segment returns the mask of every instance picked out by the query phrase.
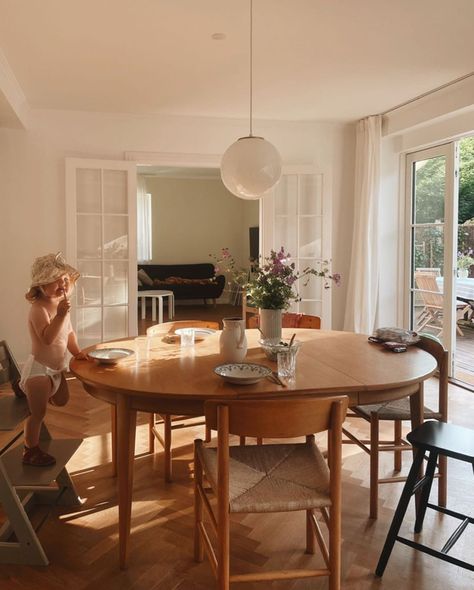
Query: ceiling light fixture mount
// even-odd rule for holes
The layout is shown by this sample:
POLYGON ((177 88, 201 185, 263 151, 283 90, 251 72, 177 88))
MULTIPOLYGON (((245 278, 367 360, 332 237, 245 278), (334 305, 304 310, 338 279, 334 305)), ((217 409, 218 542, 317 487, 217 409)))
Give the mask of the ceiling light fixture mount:
POLYGON ((253 107, 253 0, 250 0, 250 61, 249 108, 249 135, 238 139, 227 149, 222 158, 221 165, 221 177, 224 184, 229 191, 238 197, 248 200, 258 199, 273 188, 279 180, 281 175, 281 158, 276 148, 269 142, 262 137, 254 136, 252 123, 253 107))

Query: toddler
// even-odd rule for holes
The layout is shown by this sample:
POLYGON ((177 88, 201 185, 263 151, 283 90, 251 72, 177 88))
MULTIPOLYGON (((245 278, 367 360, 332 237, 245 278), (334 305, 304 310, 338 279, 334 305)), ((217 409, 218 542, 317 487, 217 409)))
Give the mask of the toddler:
POLYGON ((34 261, 31 272, 32 278, 31 286, 25 297, 31 304, 28 322, 28 326, 32 344, 31 353, 22 371, 19 386, 26 395, 30 411, 30 415, 25 423, 25 445, 23 455, 23 464, 38 466, 48 466, 55 463, 55 458, 39 448, 40 429, 45 416, 48 401, 51 405, 63 406, 68 402, 69 393, 64 373, 67 368, 66 353, 67 349, 75 358, 88 358, 78 347, 76 335, 72 328, 69 314, 71 305, 69 300, 74 284, 80 275, 75 269, 66 263, 63 256, 59 253, 39 257, 34 261))

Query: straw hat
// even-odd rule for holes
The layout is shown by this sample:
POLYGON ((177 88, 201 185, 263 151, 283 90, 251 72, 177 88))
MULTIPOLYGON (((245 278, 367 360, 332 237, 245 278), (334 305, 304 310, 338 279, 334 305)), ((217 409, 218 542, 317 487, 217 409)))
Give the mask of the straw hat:
POLYGON ((53 282, 60 278, 63 274, 68 274, 72 283, 76 282, 81 274, 74 268, 67 264, 61 252, 55 254, 50 254, 37 258, 32 265, 31 274, 31 284, 29 292, 26 294, 33 296, 37 290, 36 288, 53 282))

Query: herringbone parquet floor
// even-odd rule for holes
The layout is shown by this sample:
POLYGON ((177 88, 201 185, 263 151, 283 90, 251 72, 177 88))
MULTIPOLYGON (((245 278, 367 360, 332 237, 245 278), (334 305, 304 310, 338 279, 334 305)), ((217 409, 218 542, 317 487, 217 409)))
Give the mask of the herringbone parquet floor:
MULTIPOLYGON (((84 437, 84 441, 68 467, 84 504, 78 508, 56 507, 38 534, 51 563, 47 568, 0 564, 0 590, 212 590, 214 581, 208 562, 196 564, 193 559, 192 439, 202 435, 201 427, 174 432, 174 483, 164 484, 161 451, 148 455, 147 415, 139 415, 134 481, 130 565, 126 572, 118 569, 116 487, 110 464, 110 412, 107 406, 89 396, 75 379, 69 381, 72 399, 66 408, 48 408, 47 424, 55 437, 84 437)), ((381 486, 380 517, 376 522, 368 520, 368 456, 353 445, 344 446, 343 480, 343 589, 348 590, 399 590, 403 588, 410 590, 466 590, 474 588, 474 574, 397 544, 383 579, 375 579, 373 572, 401 490, 401 484, 381 486)), ((232 522, 232 569, 236 572, 303 566, 320 562, 320 557, 304 555, 305 530, 303 513, 235 516, 232 522)), ((448 504, 461 511, 473 512, 473 473, 465 464, 450 462, 448 504)), ((450 417, 453 422, 473 428, 474 395, 469 392, 451 386, 450 417)), ((318 590, 327 588, 327 580, 318 579, 271 583, 235 584, 232 588, 249 590, 266 589, 318 590)), ((427 515, 423 538, 440 547, 457 525, 437 515, 427 515)), ((452 554, 474 561, 474 531, 466 531, 452 554)), ((403 530, 408 531, 414 515, 412 510, 403 530)), ((390 472, 390 457, 384 457, 383 465, 390 472)), ((435 382, 428 386, 428 401, 436 386, 435 382)), ((405 463, 409 465, 410 457, 407 453, 405 463)))

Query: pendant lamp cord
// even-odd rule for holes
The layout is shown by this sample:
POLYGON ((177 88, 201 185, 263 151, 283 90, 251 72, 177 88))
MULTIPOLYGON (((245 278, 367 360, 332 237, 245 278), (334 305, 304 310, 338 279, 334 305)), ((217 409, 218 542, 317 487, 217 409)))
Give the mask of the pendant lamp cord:
POLYGON ((250 77, 249 90, 250 94, 249 101, 249 120, 250 118, 249 129, 250 127, 249 137, 253 136, 252 120, 253 112, 253 101, 252 97, 253 91, 253 0, 250 0, 250 65, 249 69, 250 77))

